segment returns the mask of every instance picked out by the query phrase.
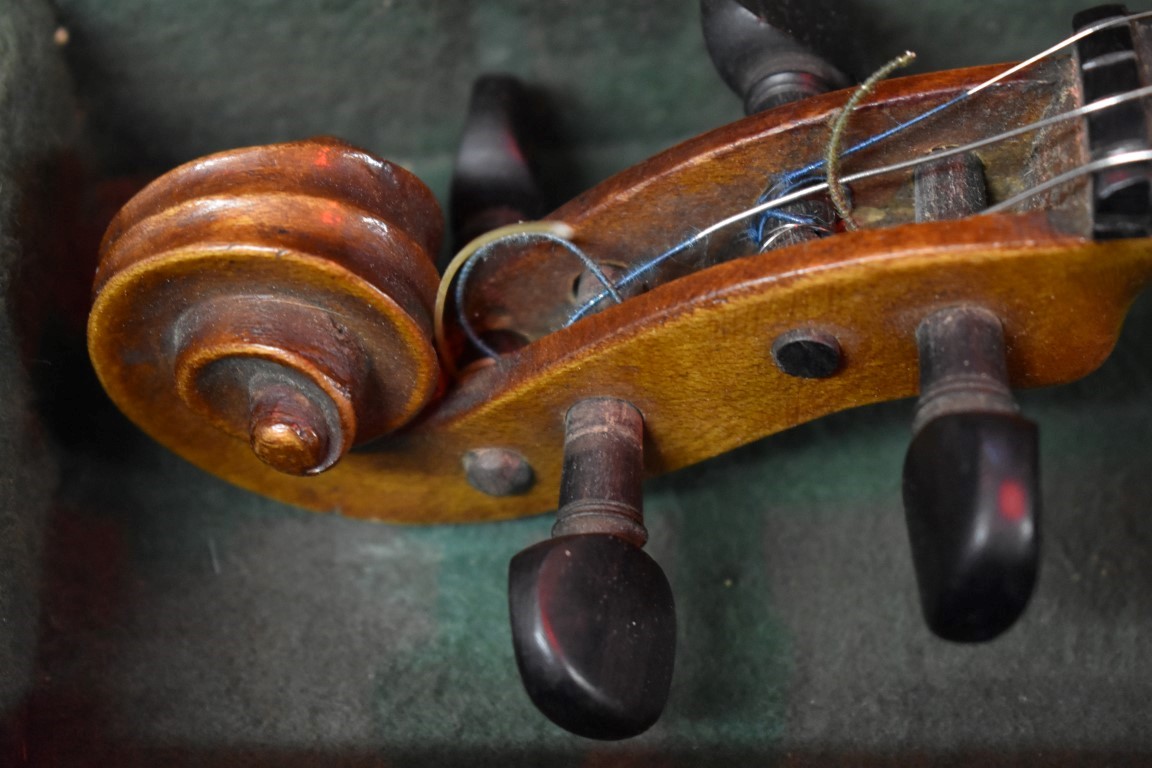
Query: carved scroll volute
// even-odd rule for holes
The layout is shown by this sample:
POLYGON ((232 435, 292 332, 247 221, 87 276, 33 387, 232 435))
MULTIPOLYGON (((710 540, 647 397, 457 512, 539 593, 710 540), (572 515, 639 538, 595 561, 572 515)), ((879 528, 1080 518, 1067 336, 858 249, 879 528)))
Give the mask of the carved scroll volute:
MULTIPOLYGON (((350 448, 394 430, 415 416, 435 392, 441 375, 431 343, 431 312, 438 278, 430 256, 438 250, 443 222, 433 196, 419 180, 400 168, 334 140, 324 139, 224 152, 178 168, 147 187, 118 214, 104 238, 90 325, 90 350, 96 369, 113 399, 147 431, 167 443, 188 438, 171 408, 189 410, 224 434, 250 442, 253 453, 266 464, 288 474, 315 474, 333 466, 350 448)), ((218 439, 221 435, 207 432, 192 439, 218 439)))

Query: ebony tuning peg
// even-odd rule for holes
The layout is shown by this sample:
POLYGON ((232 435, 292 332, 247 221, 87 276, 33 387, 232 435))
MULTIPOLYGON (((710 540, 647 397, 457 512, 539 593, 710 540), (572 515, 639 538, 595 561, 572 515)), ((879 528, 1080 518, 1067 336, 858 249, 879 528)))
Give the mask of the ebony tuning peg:
POLYGON ((531 154, 525 146, 527 119, 528 95, 520 81, 510 75, 484 74, 474 81, 466 120, 455 159, 450 195, 451 228, 457 251, 475 237, 503 225, 537 218, 544 213, 543 199, 534 172, 527 159, 531 154))
POLYGON ((648 539, 642 516, 643 421, 639 412, 627 402, 608 398, 581 400, 567 413, 560 504, 551 539, 520 552, 510 561, 509 598, 514 650, 524 687, 536 707, 557 725, 584 737, 610 740, 627 738, 646 731, 659 717, 667 700, 674 664, 676 633, 675 608, 669 583, 658 564, 641 549, 648 539))
POLYGON ((1035 582, 1038 564, 1038 434, 1036 424, 1020 416, 1007 384, 1003 334, 999 319, 986 309, 964 306, 938 311, 924 320, 917 331, 921 369, 921 394, 914 423, 914 437, 905 459, 903 487, 905 510, 923 614, 931 630, 942 638, 960 642, 977 642, 994 638, 1012 625, 1025 609, 1035 582))
MULTIPOLYGON (((1009 388, 1003 329, 1000 320, 986 308, 964 305, 936 311, 921 322, 917 330, 921 392, 913 425, 914 436, 906 456, 903 483, 904 505, 923 614, 930 629, 941 638, 961 642, 977 642, 994 638, 1008 628, 1022 613, 1033 590, 1038 566, 1038 434, 1035 424, 1021 417, 1009 388)), ((969 152, 920 165, 913 180, 917 221, 960 218, 986 207, 986 184, 981 161, 969 152)))
POLYGON ((709 55, 725 83, 744 100, 745 113, 749 115, 783 104, 847 86, 849 81, 837 68, 799 39, 783 20, 789 16, 809 16, 803 7, 812 1, 778 0, 770 4, 775 12, 770 19, 762 2, 753 11, 752 3, 735 0, 701 0, 701 18, 705 41, 709 55))

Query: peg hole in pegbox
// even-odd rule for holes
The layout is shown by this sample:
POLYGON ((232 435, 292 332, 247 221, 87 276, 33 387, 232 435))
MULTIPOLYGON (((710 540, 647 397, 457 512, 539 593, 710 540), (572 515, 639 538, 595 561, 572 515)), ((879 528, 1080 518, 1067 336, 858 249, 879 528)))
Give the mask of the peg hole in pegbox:
POLYGON ((394 430, 411 420, 434 395, 442 378, 432 342, 432 312, 438 278, 432 259, 442 239, 442 216, 433 195, 418 178, 395 165, 336 140, 326 138, 222 152, 179 167, 150 184, 121 210, 109 227, 102 244, 89 329, 89 353, 106 390, 126 414, 161 442, 199 463, 257 459, 278 471, 297 475, 316 474, 334 465, 349 449, 394 430))
MULTIPOLYGON (((573 280, 572 287, 572 304, 581 305, 595 298, 605 291, 606 287, 597 276, 587 269, 583 269, 573 280)), ((603 273, 609 280, 614 282, 627 273, 628 269, 626 265, 616 262, 603 262, 598 265, 603 273)))

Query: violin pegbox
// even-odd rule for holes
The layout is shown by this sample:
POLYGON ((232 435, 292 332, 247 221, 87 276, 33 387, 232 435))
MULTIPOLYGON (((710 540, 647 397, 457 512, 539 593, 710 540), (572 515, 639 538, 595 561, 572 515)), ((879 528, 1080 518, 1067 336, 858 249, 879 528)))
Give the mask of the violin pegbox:
POLYGON ((241 463, 256 460, 290 475, 312 475, 333 466, 350 448, 390 432, 413 418, 435 393, 441 376, 431 341, 431 309, 438 280, 431 256, 439 247, 442 225, 438 204, 423 183, 403 169, 333 139, 322 139, 223 152, 184 165, 156 180, 126 205, 112 222, 103 241, 89 329, 91 358, 105 389, 125 413, 160 442, 187 454, 222 453, 241 463))
MULTIPOLYGON (((91 357, 103 384, 120 409, 159 441, 212 473, 292 504, 396 523, 480 522, 560 509, 552 538, 521 552, 510 563, 509 601, 516 658, 530 697, 549 718, 571 731, 596 738, 627 738, 653 725, 668 698, 676 649, 675 608, 668 580, 643 548, 642 481, 843 409, 920 394, 902 487, 924 618, 937 635, 960 642, 988 641, 1010 627, 1027 605, 1037 574, 1040 517, 1036 426, 1018 415, 1010 387, 1060 384, 1088 375, 1109 355, 1130 301, 1152 279, 1147 126, 1085 119, 1095 99, 1135 99, 1133 64, 1132 34, 1113 34, 1081 49, 1083 60, 1042 54, 1018 65, 933 73, 837 93, 839 71, 734 0, 702 1, 713 58, 754 115, 676 146, 578 196, 542 221, 489 231, 463 248, 440 278, 432 264, 442 234, 439 210, 427 187, 402 169, 328 138, 221 153, 178 168, 147 187, 113 221, 104 240, 89 329, 91 357), (852 204, 828 192, 845 185, 852 204)), ((459 230, 481 230, 526 216, 540 202, 514 132, 515 83, 498 77, 477 88, 453 192, 459 230)), ((1107 7, 1082 18, 1097 32, 1130 24, 1122 9, 1107 7)))

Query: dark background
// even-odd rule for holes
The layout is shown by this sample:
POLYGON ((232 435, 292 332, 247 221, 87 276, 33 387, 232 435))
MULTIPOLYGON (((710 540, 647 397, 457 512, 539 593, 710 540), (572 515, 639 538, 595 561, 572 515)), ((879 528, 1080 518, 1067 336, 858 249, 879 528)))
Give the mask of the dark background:
MULTIPOLYGON (((0 260, 7 294, 0 331, 0 460, 0 763, 85 766, 732 765, 1115 765, 1152 763, 1152 454, 1146 438, 1152 425, 1152 303, 1138 302, 1113 358, 1098 373, 1075 385, 1020 395, 1026 413, 1041 423, 1045 504, 1043 566, 1037 593, 1023 622, 994 644, 965 648, 933 639, 920 621, 898 489, 912 403, 894 403, 834 416, 650 483, 646 500, 652 553, 673 582, 680 622, 680 652, 668 710, 651 732, 628 742, 598 745, 561 732, 536 713, 519 687, 507 627, 505 585, 508 558, 548 534, 548 517, 481 526, 403 528, 316 515, 253 496, 198 471, 141 436, 103 401, 83 363, 77 322, 50 310, 50 286, 88 278, 90 263, 50 274, 36 267, 62 207, 77 191, 48 172, 62 155, 79 155, 102 176, 155 173, 212 150, 326 133, 344 137, 414 169, 443 198, 472 78, 485 70, 517 73, 533 88, 544 180, 554 203, 678 140, 739 117, 739 100, 724 89, 703 51, 695 3, 357 0, 114 0, 25 0, 0 5, 0 260)), ((1066 35, 1076 3, 857 0, 827 19, 831 29, 845 27, 844 56, 857 75, 910 47, 923 71, 1023 57, 1066 35)))

